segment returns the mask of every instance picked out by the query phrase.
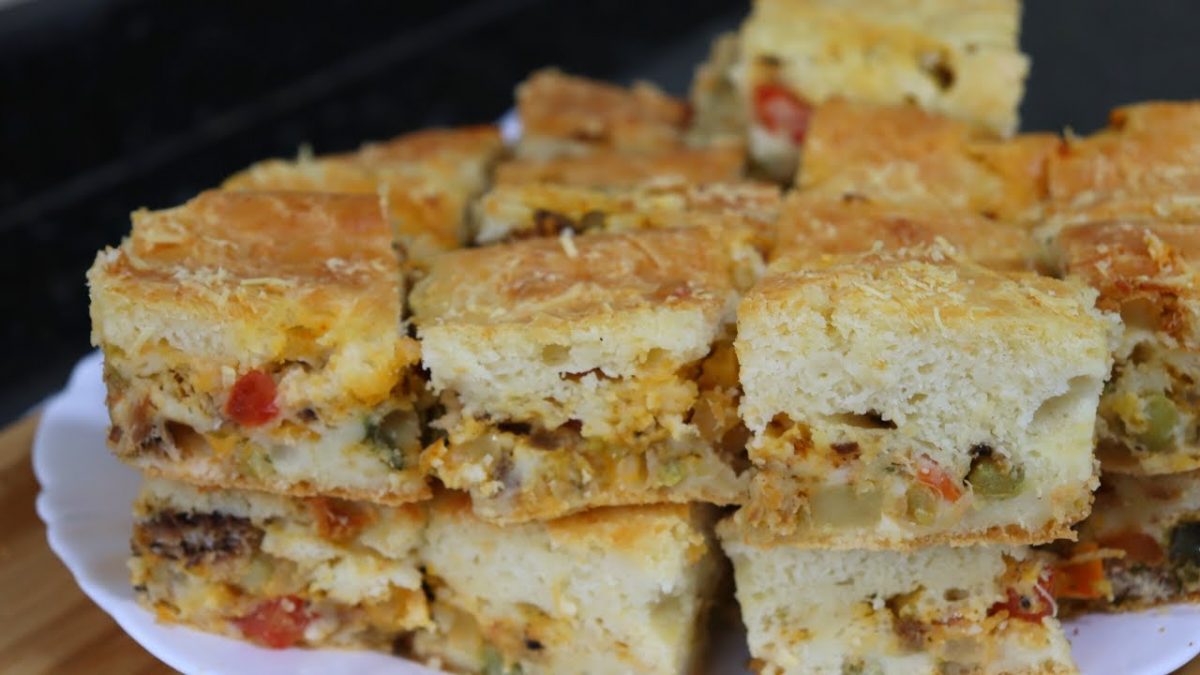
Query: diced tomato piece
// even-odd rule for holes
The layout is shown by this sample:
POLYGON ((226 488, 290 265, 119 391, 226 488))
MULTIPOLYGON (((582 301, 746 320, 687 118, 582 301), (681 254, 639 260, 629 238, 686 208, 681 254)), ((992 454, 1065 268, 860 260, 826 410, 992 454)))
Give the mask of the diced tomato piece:
POLYGON ((1011 618, 1038 623, 1045 617, 1053 615, 1057 609, 1049 589, 1053 588, 1055 584, 1053 571, 1047 568, 1038 580, 1030 594, 1024 594, 1013 588, 1007 589, 1006 600, 995 604, 990 609, 988 614, 992 615, 1005 610, 1011 618))
POLYGON ((930 487, 944 499, 951 502, 957 501, 963 493, 960 483, 952 477, 943 469, 929 458, 922 456, 918 462, 917 472, 916 476, 918 481, 930 487))
POLYGON ((1020 594, 1014 589, 1009 588, 1007 592, 1007 600, 993 605, 988 614, 994 614, 1002 610, 1007 611, 1011 618, 1034 622, 1040 622, 1044 617, 1049 616, 1053 613, 1053 606, 1049 601, 1038 596, 1028 596, 1020 594))
MULTIPOLYGON (((1090 560, 1058 565, 1053 578, 1053 594, 1055 598, 1090 599, 1108 597, 1109 588, 1103 566, 1103 562, 1099 557, 1090 560)), ((1099 549, 1095 544, 1085 543, 1076 547, 1075 554, 1091 553, 1099 549)))
POLYGON ((1145 533, 1134 531, 1127 531, 1118 534, 1107 536, 1100 541, 1100 545, 1106 548, 1118 549, 1125 552, 1127 560, 1152 566, 1161 564, 1165 559, 1165 551, 1155 538, 1145 533))
POLYGON ((813 108, 806 102, 783 86, 772 83, 758 85, 754 92, 753 98, 755 117, 769 132, 784 134, 796 145, 801 145, 806 137, 813 108))
POLYGON ((235 382, 225 407, 226 415, 241 425, 250 427, 263 425, 273 419, 280 412, 275 402, 277 391, 275 382, 269 374, 259 370, 251 370, 243 375, 235 382))
POLYGON ((317 497, 306 500, 309 508, 317 522, 319 534, 333 542, 344 543, 355 538, 358 534, 371 520, 371 514, 362 507, 350 501, 335 498, 317 497))
POLYGON ((283 649, 299 643, 302 639, 306 628, 314 617, 308 610, 306 602, 295 596, 285 596, 260 603, 250 614, 233 620, 247 639, 274 649, 283 649))

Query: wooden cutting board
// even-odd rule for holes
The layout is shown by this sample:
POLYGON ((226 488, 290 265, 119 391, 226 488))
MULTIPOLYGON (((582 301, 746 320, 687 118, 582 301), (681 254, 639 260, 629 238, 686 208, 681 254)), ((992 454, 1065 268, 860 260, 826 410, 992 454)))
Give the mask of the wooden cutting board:
POLYGON ((173 672, 138 645, 81 592, 68 571, 49 549, 43 524, 37 516, 34 504, 39 488, 32 469, 30 450, 38 417, 30 416, 0 432, 0 540, 0 671, 7 673, 27 673, 152 674, 173 672))
MULTIPOLYGON (((70 673, 144 675, 173 672, 126 635, 117 624, 87 598, 48 547, 43 524, 37 516, 34 503, 39 489, 33 472, 30 451, 38 416, 31 415, 0 432, 0 541, 0 671, 7 673, 70 673)), ((1179 670, 1175 675, 1200 675, 1200 657, 1179 670)))

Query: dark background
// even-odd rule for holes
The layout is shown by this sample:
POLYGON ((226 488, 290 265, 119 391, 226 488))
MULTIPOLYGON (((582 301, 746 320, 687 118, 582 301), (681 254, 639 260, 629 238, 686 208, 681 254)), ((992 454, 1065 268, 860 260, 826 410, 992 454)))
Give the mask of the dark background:
MULTIPOLYGON (((662 0, 634 3, 549 0, 484 0, 464 3, 171 0, 28 0, 0 9, 0 314, 0 424, 14 418, 61 386, 72 364, 89 349, 85 271, 100 247, 120 241, 132 208, 172 206, 259 158, 293 155, 302 142, 321 152, 337 151, 420 127, 492 121, 511 106, 512 87, 534 68, 552 63, 569 71, 613 80, 649 79, 682 94, 712 35, 736 26, 747 10, 746 3, 717 0, 662 0)), ((1028 0, 1021 44, 1035 61, 1022 111, 1024 129, 1089 131, 1103 124, 1109 107, 1139 99, 1200 97, 1200 3, 1183 0, 1028 0)))

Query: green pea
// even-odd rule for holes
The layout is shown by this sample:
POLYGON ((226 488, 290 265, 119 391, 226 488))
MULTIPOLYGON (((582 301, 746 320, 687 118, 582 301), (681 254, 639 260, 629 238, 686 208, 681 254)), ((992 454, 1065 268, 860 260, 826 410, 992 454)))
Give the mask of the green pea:
POLYGON ((1173 445, 1175 429, 1179 420, 1179 415, 1177 407, 1168 397, 1161 393, 1155 393, 1145 398, 1143 402, 1143 409, 1146 419, 1146 430, 1138 435, 1139 442, 1150 452, 1162 452, 1173 445))
POLYGON ((520 664, 514 664, 510 667, 506 666, 503 657, 497 649, 490 645, 485 645, 481 656, 482 664, 481 672, 485 675, 519 675, 523 672, 520 664))
POLYGON ((483 675, 505 675, 505 670, 503 659, 497 650, 493 647, 489 645, 484 647, 482 655, 482 671, 483 675))
POLYGON ((976 494, 987 497, 1000 499, 1012 497, 1019 493, 1024 481, 1024 471, 1022 467, 1008 463, 994 455, 989 455, 976 458, 966 479, 972 486, 976 494))
POLYGON ((365 430, 364 438, 380 452, 385 462, 394 470, 403 470, 406 465, 406 451, 418 451, 419 435, 418 420, 415 414, 405 411, 393 411, 378 421, 368 419, 364 423, 365 430))
POLYGON ((939 504, 939 496, 927 486, 918 484, 910 487, 906 493, 906 504, 907 514, 912 521, 923 526, 931 525, 935 521, 939 504))
POLYGON ((684 477, 684 469, 680 461, 676 460, 663 465, 659 471, 658 475, 659 483, 668 487, 673 487, 681 482, 684 477))

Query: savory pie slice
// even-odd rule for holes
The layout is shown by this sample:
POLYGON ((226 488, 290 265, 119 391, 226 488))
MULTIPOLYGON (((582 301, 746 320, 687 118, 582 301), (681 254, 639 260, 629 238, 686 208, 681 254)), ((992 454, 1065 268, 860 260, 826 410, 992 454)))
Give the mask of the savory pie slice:
POLYGON ((564 73, 556 69, 543 69, 534 73, 517 88, 516 98, 522 133, 517 149, 519 156, 534 158, 581 155, 600 149, 645 153, 673 149, 681 145, 689 114, 687 104, 666 94, 649 83, 639 82, 629 88, 564 73))
POLYGON ((916 674, 977 673, 1000 675, 1077 673, 1050 592, 1053 566, 1051 557, 1022 547, 997 546, 933 547, 910 551, 824 550, 784 545, 759 547, 731 519, 717 525, 723 548, 733 561, 736 590, 755 668, 759 673, 833 675, 852 673, 916 674))
POLYGON ((437 252, 460 247, 467 241, 466 218, 469 201, 487 187, 489 169, 504 149, 498 130, 490 125, 454 129, 433 129, 410 133, 385 142, 368 144, 355 153, 302 158, 292 161, 275 159, 259 162, 226 180, 223 187, 231 190, 268 191, 282 190, 375 195, 384 206, 399 240, 405 247, 410 260, 423 259, 437 252))
POLYGON ((303 646, 392 650, 407 643, 414 630, 433 627, 418 556, 427 517, 422 506, 390 507, 323 497, 292 498, 244 490, 209 490, 169 481, 147 480, 135 504, 130 569, 137 600, 163 620, 254 642, 272 648, 303 646))
POLYGON ((740 291, 752 285, 762 265, 753 231, 747 229, 694 227, 534 239, 448 253, 436 259, 427 277, 414 288, 411 304, 432 389, 440 395, 445 413, 434 425, 446 433, 445 440, 426 449, 422 463, 448 487, 470 491, 477 514, 494 521, 509 522, 552 517, 600 505, 703 501, 725 504, 740 501, 746 483, 739 476, 745 433, 737 417, 737 368, 731 345, 733 312, 740 291))
POLYGON ((695 673, 703 662, 705 615, 721 585, 724 569, 712 530, 716 508, 698 504, 600 508, 554 520, 499 527, 473 515, 469 501, 460 495, 444 495, 433 503, 423 554, 434 627, 418 632, 412 644, 417 657, 458 672, 548 674, 695 673))
POLYGON ((752 435, 748 448, 754 468, 750 500, 736 516, 757 529, 764 540, 784 539, 810 546, 905 549, 940 543, 1041 543, 1071 535, 1070 526, 1088 514, 1096 479, 1093 439, 1097 402, 1110 366, 1109 337, 1116 319, 1094 309, 1095 292, 1080 284, 1026 274, 1002 274, 954 257, 951 250, 936 247, 810 259, 778 259, 739 306, 736 348, 743 391, 740 413, 752 435))
POLYGON ((737 45, 719 44, 712 63, 698 71, 697 88, 698 120, 737 124, 739 118, 728 113, 731 97, 742 112, 752 159, 769 174, 784 181, 794 173, 800 148, 805 142, 813 107, 835 98, 877 105, 910 104, 1006 136, 1017 127, 1017 111, 1029 62, 1018 50, 1019 0, 928 0, 918 3, 894 0, 757 0, 740 30, 737 45))
POLYGON ((402 326, 403 281, 390 227, 377 197, 289 192, 271 193, 212 191, 170 210, 135 212, 131 235, 118 247, 101 251, 89 273, 93 342, 104 351, 112 449, 120 459, 150 474, 211 486, 402 503, 428 497, 429 491, 417 460, 421 448, 419 347, 402 326))
POLYGON ((1114 352, 1113 372, 1101 398, 1097 428, 1098 452, 1106 472, 1158 474, 1200 469, 1200 341, 1200 218, 1182 222, 1135 215, 1116 219, 1070 225, 1049 236, 1048 264, 1060 275, 1086 283, 1099 291, 1098 306, 1121 315, 1125 328, 1114 352))

